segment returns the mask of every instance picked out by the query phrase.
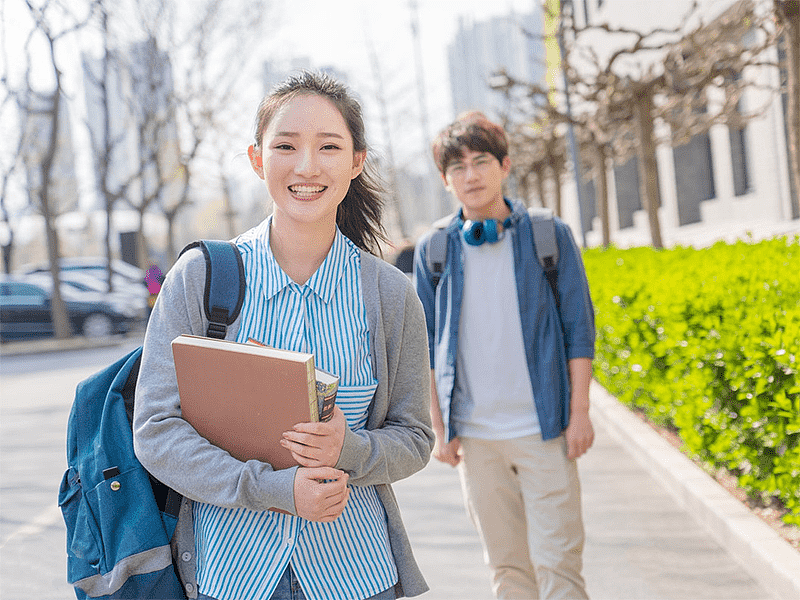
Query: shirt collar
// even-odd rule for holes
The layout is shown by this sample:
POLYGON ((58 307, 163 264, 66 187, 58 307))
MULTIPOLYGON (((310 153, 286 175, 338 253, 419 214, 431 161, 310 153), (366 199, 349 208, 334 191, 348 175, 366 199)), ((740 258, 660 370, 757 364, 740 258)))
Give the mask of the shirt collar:
POLYGON ((326 303, 330 302, 340 281, 352 263, 358 260, 358 250, 354 243, 343 235, 337 226, 332 246, 322 263, 308 281, 302 286, 297 285, 279 266, 270 247, 270 228, 272 217, 270 216, 258 227, 256 232, 258 261, 264 266, 258 271, 262 274, 258 285, 262 288, 266 299, 270 299, 287 287, 296 286, 301 290, 308 289, 314 293, 326 303))

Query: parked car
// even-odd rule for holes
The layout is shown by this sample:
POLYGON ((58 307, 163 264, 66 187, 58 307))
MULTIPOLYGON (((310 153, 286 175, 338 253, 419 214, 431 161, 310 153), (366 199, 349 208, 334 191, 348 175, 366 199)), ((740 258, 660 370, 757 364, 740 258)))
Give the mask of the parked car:
MULTIPOLYGON (((112 275, 113 292, 108 292, 108 284, 104 271, 102 279, 95 273, 87 270, 74 269, 60 271, 60 278, 62 282, 80 291, 100 294, 106 299, 117 305, 128 304, 137 309, 147 312, 150 293, 145 286, 132 283, 125 278, 115 273, 112 275)), ((37 276, 46 278, 51 282, 51 274, 47 273, 36 273, 29 275, 32 277, 37 276)))
MULTIPOLYGON (((45 337, 51 337, 54 333, 51 315, 52 281, 41 275, 27 276, 5 276, 0 276, 0 340, 4 341, 45 337)), ((99 337, 130 332, 143 324, 144 315, 142 310, 125 303, 120 303, 102 293, 79 291, 65 283, 61 287, 61 293, 73 330, 87 337, 99 337)))
MULTIPOLYGON (((103 257, 74 257, 72 258, 62 258, 59 263, 61 272, 74 271, 89 273, 102 280, 106 280, 107 268, 107 260, 103 257)), ((113 277, 112 284, 116 287, 117 282, 133 284, 146 288, 145 271, 129 263, 119 260, 112 260, 112 271, 113 277)), ((44 263, 40 264, 23 266, 19 271, 23 273, 50 272, 49 264, 44 263)))

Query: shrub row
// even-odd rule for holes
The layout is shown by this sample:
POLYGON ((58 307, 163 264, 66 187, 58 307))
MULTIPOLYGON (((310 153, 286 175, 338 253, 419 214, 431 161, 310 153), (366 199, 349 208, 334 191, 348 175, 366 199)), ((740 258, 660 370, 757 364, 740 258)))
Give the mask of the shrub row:
POLYGON ((718 244, 702 250, 682 247, 657 251, 650 248, 618 249, 591 249, 585 252, 585 262, 596 310, 597 340, 595 378, 622 402, 644 413, 652 422, 672 428, 683 440, 686 452, 712 469, 723 467, 736 476, 741 487, 750 495, 767 502, 776 497, 789 510, 784 521, 800 526, 800 238, 781 238, 755 243, 718 244))

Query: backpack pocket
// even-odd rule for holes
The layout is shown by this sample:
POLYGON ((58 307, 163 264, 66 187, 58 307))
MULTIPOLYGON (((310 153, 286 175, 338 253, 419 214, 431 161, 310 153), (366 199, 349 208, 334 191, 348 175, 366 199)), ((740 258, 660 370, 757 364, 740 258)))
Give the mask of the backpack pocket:
MULTIPOLYGON (((170 540, 156 502, 152 494, 149 477, 145 469, 138 464, 123 472, 98 483, 93 489, 86 492, 86 499, 99 524, 102 537, 101 542, 104 556, 100 571, 104 573, 123 560, 157 547, 168 546, 170 540)), ((146 565, 138 565, 146 571, 146 565)))
MULTIPOLYGON (((67 549, 69 557, 74 558, 89 565, 95 569, 99 568, 103 553, 101 536, 99 527, 84 493, 79 474, 75 467, 69 467, 65 473, 60 486, 58 502, 66 525, 67 535, 67 549)), ((68 572, 68 578, 71 583, 86 575, 82 568, 79 573, 68 572)), ((74 560, 69 560, 70 572, 74 560)))

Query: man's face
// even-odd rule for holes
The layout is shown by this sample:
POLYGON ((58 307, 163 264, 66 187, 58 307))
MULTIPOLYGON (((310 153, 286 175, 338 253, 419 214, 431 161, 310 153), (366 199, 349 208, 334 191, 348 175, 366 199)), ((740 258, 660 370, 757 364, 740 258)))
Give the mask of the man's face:
POLYGON ((498 211, 502 211, 505 206, 502 194, 502 185, 510 170, 510 160, 507 156, 501 164, 492 153, 474 151, 465 149, 460 159, 449 164, 443 176, 445 184, 447 190, 454 194, 463 207, 465 218, 474 220, 492 218, 498 218, 498 211))

